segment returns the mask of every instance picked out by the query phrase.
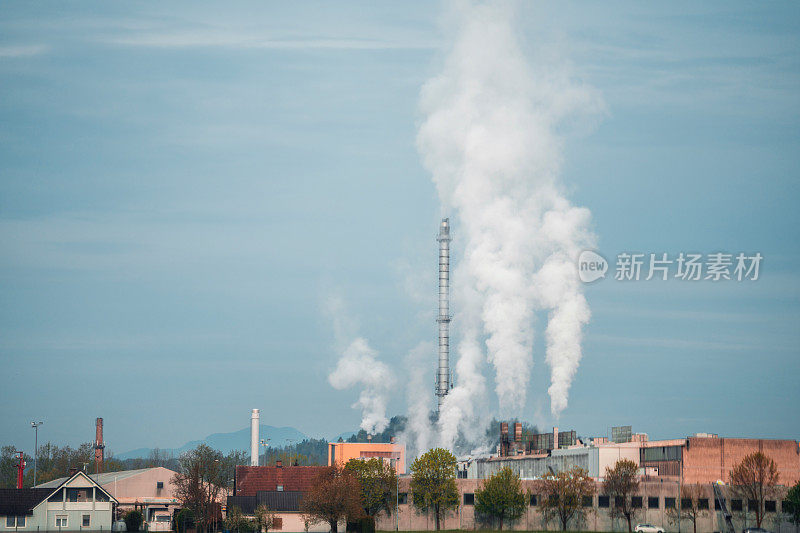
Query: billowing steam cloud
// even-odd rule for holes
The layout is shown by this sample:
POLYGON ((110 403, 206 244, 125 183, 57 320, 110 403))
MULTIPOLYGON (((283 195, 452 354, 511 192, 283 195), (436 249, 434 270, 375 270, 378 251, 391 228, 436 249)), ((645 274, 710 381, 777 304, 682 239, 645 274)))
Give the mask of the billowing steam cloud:
POLYGON ((363 387, 358 400, 353 407, 362 409, 362 421, 360 427, 370 434, 383 431, 389 423, 386 414, 386 408, 388 393, 393 384, 393 376, 388 366, 376 359, 377 352, 370 347, 365 339, 359 337, 354 340, 344 351, 335 368, 329 376, 329 382, 335 388, 340 390, 350 388, 359 384, 363 387))
POLYGON ((351 407, 362 410, 361 428, 370 433, 381 432, 388 424, 386 409, 389 391, 394 383, 394 376, 388 366, 377 359, 377 352, 370 347, 366 339, 356 335, 357 326, 348 313, 343 299, 339 296, 329 296, 323 303, 324 310, 332 322, 336 343, 342 354, 335 367, 328 377, 329 383, 335 388, 339 390, 360 386, 361 390, 358 401, 351 407))
POLYGON ((484 399, 485 387, 480 367, 486 359, 493 365, 501 414, 518 413, 524 405, 533 364, 534 317, 537 311, 548 310, 546 359, 551 369, 551 411, 556 417, 567 405, 569 387, 580 361, 582 329, 591 317, 575 270, 578 252, 593 245, 589 210, 572 206, 565 198, 559 179, 563 146, 557 130, 573 117, 602 111, 602 102, 593 90, 575 83, 560 64, 526 60, 515 25, 514 9, 507 3, 480 5, 459 2, 456 7, 457 31, 441 72, 423 87, 420 106, 424 117, 416 141, 425 166, 432 174, 445 212, 458 215, 458 239, 464 251, 454 276, 456 319, 462 338, 458 345, 457 386, 446 399, 440 418, 443 444, 451 444, 484 399))

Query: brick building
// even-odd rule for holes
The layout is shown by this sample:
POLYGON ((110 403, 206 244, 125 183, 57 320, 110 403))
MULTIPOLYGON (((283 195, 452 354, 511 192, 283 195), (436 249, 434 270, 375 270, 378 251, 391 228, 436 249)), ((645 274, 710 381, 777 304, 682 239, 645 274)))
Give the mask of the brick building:
POLYGON ((239 507, 245 515, 252 516, 259 505, 265 505, 276 514, 272 529, 276 531, 300 531, 323 532, 329 529, 327 524, 317 524, 307 529, 300 512, 300 506, 304 493, 311 489, 317 476, 328 467, 322 466, 283 466, 280 460, 275 466, 237 466, 235 472, 235 484, 234 495, 227 498, 227 508, 239 507))

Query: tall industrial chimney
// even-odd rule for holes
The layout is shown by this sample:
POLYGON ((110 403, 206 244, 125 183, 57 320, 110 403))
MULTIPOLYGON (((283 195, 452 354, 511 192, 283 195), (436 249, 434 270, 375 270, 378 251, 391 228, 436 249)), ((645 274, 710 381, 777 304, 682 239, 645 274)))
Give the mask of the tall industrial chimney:
POLYGON ((95 473, 98 474, 103 473, 104 461, 104 451, 105 445, 103 439, 103 418, 96 418, 96 437, 94 445, 95 455, 94 453, 95 465, 95 473))
POLYGON ((441 221, 439 234, 437 239, 439 243, 439 311, 437 319, 438 327, 438 370, 436 382, 436 395, 438 399, 437 411, 440 411, 443 402, 451 387, 449 364, 449 325, 451 318, 449 312, 449 245, 451 241, 449 223, 449 219, 445 218, 441 221))
POLYGON ((259 466, 259 455, 258 451, 259 439, 259 421, 260 417, 259 413, 259 409, 252 409, 251 418, 251 466, 259 466))

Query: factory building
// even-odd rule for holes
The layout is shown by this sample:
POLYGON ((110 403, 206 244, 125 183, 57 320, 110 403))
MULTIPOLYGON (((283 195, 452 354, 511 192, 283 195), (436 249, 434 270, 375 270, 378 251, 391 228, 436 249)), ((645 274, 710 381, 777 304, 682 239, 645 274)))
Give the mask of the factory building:
MULTIPOLYGON (((648 523, 669 531, 692 532, 692 523, 684 519, 680 526, 671 520, 667 509, 680 504, 680 481, 661 480, 641 481, 638 493, 632 497, 635 510, 634 523, 648 523)), ((435 529, 435 522, 432 513, 424 513, 415 508, 412 503, 409 477, 401 477, 399 481, 399 513, 391 516, 381 513, 376 520, 376 530, 394 530, 396 520, 400 531, 422 531, 435 529)), ((484 481, 479 479, 456 479, 459 495, 459 505, 457 509, 445 514, 441 529, 446 530, 462 529, 467 530, 496 528, 497 524, 488 523, 475 513, 475 493, 484 481)), ((602 494, 602 483, 598 480, 595 484, 595 494, 583 503, 586 513, 586 520, 570 522, 568 529, 572 531, 627 531, 627 523, 622 519, 612 519, 609 511, 614 503, 610 497, 602 494)), ((528 497, 526 511, 520 519, 510 524, 504 523, 504 529, 529 531, 560 530, 560 525, 556 520, 544 521, 539 509, 542 493, 539 480, 522 480, 522 490, 528 497)), ((715 499, 711 484, 701 484, 699 504, 708 508, 699 514, 697 522, 697 533, 707 533, 725 531, 724 519, 715 499)), ((788 522, 786 497, 787 487, 780 487, 778 495, 765 501, 766 514, 762 526, 770 531, 795 532, 794 526, 788 522)), ((732 510, 733 522, 736 531, 755 526, 754 514, 748 511, 748 502, 743 501, 731 492, 730 487, 724 486, 719 488, 727 507, 732 510)))
POLYGON ((612 467, 619 459, 628 459, 640 465, 640 475, 647 480, 678 481, 685 484, 729 483, 729 471, 748 454, 760 451, 775 461, 782 484, 790 486, 800 481, 800 444, 796 440, 721 438, 717 434, 701 433, 686 438, 654 441, 649 441, 646 434, 633 434, 628 426, 613 428, 611 440, 604 437, 590 439, 588 443, 581 442, 575 435, 575 431, 561 432, 556 427, 551 434, 524 434, 520 423, 513 424, 513 434, 508 432, 508 424, 502 423, 498 456, 462 460, 459 464, 459 477, 485 479, 507 466, 522 478, 537 479, 549 472, 559 472, 577 466, 585 469, 592 478, 601 479, 607 467, 612 467))
POLYGON ((400 444, 393 443, 358 443, 332 442, 328 444, 328 466, 332 466, 335 463, 341 465, 345 464, 352 459, 364 459, 379 458, 393 466, 398 474, 405 474, 405 446, 400 444))

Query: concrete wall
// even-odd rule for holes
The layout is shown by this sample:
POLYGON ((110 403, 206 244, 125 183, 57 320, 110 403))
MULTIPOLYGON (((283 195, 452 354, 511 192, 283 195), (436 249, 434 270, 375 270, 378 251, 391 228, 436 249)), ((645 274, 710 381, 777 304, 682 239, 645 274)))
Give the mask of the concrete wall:
MULTIPOLYGON (((671 521, 665 509, 665 498, 674 498, 678 501, 679 486, 678 482, 642 482, 639 494, 643 499, 643 508, 636 512, 634 523, 650 523, 671 532, 678 532, 678 524, 671 521), (658 507, 648 508, 648 497, 658 497, 658 507)), ((473 505, 464 505, 464 493, 473 494, 483 481, 475 479, 457 479, 460 505, 457 510, 447 513, 441 525, 442 529, 485 529, 491 525, 476 519, 473 505)), ((615 531, 620 532, 627 531, 627 523, 609 517, 609 508, 600 508, 598 495, 602 492, 602 484, 597 482, 591 510, 587 508, 586 521, 570 523, 570 530, 615 531)), ((435 525, 432 513, 422 513, 412 506, 409 491, 410 479, 406 477, 400 479, 400 492, 408 494, 407 504, 401 504, 397 517, 400 531, 433 530, 435 525)), ((529 506, 521 519, 512 524, 504 524, 504 529, 523 530, 560 530, 560 526, 556 521, 544 522, 537 506, 529 506)), ((723 530, 721 513, 715 511, 711 484, 704 484, 702 488, 702 497, 709 499, 709 510, 697 520, 697 533, 707 533, 723 530)), ((781 488, 781 496, 776 503, 778 513, 768 513, 761 527, 780 533, 796 533, 795 529, 780 511, 786 488, 781 488)), ((753 516, 734 512, 734 524, 737 531, 755 525, 753 516)), ((378 517, 377 524, 378 529, 386 531, 394 530, 396 517, 383 514, 378 517)), ((522 480, 523 490, 535 494, 540 494, 539 482, 532 480, 522 480)), ((691 522, 683 519, 680 531, 687 533, 693 530, 691 522)), ((727 494, 727 487, 723 487, 729 507, 731 495, 727 494)))
POLYGON ((776 462, 779 474, 779 483, 790 486, 800 481, 800 449, 796 441, 786 440, 760 439, 696 438, 688 438, 683 454, 683 480, 687 483, 721 481, 728 483, 730 470, 748 454, 760 451, 776 462))

